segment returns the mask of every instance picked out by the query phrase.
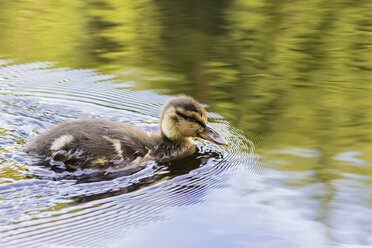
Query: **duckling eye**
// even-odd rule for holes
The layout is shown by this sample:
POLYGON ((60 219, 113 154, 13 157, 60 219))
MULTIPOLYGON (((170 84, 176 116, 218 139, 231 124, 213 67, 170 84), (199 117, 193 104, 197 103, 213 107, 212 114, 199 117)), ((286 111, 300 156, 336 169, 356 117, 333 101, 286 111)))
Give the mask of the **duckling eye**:
POLYGON ((200 126, 205 127, 205 124, 202 122, 196 119, 193 115, 189 116, 182 113, 178 111, 176 111, 177 114, 186 120, 189 120, 187 121, 198 123, 200 126))
POLYGON ((191 121, 194 121, 195 123, 196 119, 194 116, 187 116, 187 119, 191 121))
POLYGON ((198 120, 193 116, 187 116, 187 120, 191 122, 196 123, 203 127, 207 126, 202 122, 198 120))

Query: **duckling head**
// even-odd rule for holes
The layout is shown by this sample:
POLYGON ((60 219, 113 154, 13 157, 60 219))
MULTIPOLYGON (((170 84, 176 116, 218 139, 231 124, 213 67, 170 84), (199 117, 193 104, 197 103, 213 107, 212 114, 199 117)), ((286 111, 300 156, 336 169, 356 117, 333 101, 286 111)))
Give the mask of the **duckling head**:
POLYGON ((223 137, 207 125, 208 123, 206 111, 197 101, 190 97, 182 95, 172 99, 165 104, 162 114, 161 121, 161 131, 164 136, 175 142, 182 142, 186 140, 190 137, 200 137, 220 145, 226 145, 228 144, 223 137))

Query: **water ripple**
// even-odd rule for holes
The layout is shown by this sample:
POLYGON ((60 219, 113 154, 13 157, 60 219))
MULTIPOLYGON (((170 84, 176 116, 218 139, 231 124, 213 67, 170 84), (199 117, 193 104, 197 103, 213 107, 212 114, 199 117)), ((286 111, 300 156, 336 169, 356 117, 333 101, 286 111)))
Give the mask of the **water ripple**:
POLYGON ((0 69, 0 122, 2 127, 0 142, 0 178, 5 181, 0 185, 1 199, 0 216, 8 216, 0 220, 0 236, 3 244, 13 247, 20 247, 26 244, 30 247, 35 247, 61 244, 88 247, 101 247, 107 241, 136 226, 167 219, 167 210, 173 207, 192 205, 202 202, 210 189, 226 187, 230 173, 237 173, 241 170, 248 170, 254 174, 259 174, 263 167, 257 161, 254 144, 216 113, 210 113, 212 125, 228 139, 230 146, 225 148, 200 140, 195 140, 200 153, 185 159, 164 165, 150 163, 136 172, 118 171, 98 171, 56 172, 41 166, 35 166, 35 160, 21 152, 22 144, 49 128, 54 123, 70 119, 96 117, 132 123, 148 130, 154 130, 158 122, 160 108, 167 98, 150 91, 137 91, 123 87, 119 90, 115 88, 115 83, 126 84, 117 81, 113 75, 101 75, 91 70, 74 70, 66 68, 56 68, 54 63, 38 62, 20 65, 10 65, 1 60, 3 65, 0 69))

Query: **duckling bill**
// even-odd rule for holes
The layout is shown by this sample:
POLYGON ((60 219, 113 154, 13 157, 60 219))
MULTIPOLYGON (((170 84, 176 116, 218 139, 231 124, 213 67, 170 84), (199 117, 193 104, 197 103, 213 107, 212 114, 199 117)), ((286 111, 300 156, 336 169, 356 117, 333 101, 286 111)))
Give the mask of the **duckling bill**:
POLYGON ((163 109, 160 122, 160 133, 148 133, 142 130, 135 128, 130 125, 112 121, 93 119, 86 119, 63 122, 47 132, 40 135, 26 145, 25 151, 30 154, 35 155, 47 159, 51 159, 51 163, 62 162, 67 166, 75 169, 80 168, 106 168, 110 167, 119 168, 151 160, 161 163, 168 162, 186 157, 194 153, 196 149, 196 145, 192 143, 191 137, 199 137, 210 141, 220 145, 228 145, 223 137, 206 124, 208 124, 206 111, 197 101, 190 97, 186 96, 179 96, 172 99, 166 103, 163 109))

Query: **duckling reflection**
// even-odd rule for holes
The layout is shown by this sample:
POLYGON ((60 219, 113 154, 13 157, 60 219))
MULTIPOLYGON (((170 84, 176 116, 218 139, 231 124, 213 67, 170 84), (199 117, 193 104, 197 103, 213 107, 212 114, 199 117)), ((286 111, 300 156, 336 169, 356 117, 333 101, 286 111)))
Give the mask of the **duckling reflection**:
POLYGON ((161 116, 159 133, 148 133, 142 130, 137 129, 127 124, 104 120, 92 119, 75 120, 59 124, 54 128, 38 137, 26 145, 25 151, 30 154, 39 156, 43 158, 51 158, 51 164, 60 163, 64 163, 66 167, 75 169, 80 168, 121 168, 136 165, 151 160, 161 163, 169 162, 184 158, 195 153, 196 146, 190 138, 193 137, 200 137, 220 145, 227 145, 227 143, 218 133, 208 126, 207 114, 197 101, 190 97, 182 95, 171 99, 164 107, 161 116))
MULTIPOLYGON (((170 180, 181 175, 187 174, 191 171, 204 166, 209 162, 211 158, 221 161, 222 157, 220 153, 208 150, 206 151, 199 151, 185 158, 175 161, 156 166, 153 168, 153 172, 148 174, 148 176, 139 178, 139 179, 128 184, 122 185, 118 188, 114 190, 111 188, 108 190, 102 192, 91 194, 84 194, 74 197, 74 201, 69 204, 74 205, 114 196, 126 194, 155 184, 164 180, 170 180)), ((63 179, 76 180, 77 184, 93 183, 112 180, 116 178, 128 176, 125 171, 119 170, 113 171, 110 173, 106 173, 101 170, 94 173, 76 176, 72 175, 68 176, 68 175, 63 176, 63 179)), ((202 183, 199 180, 198 183, 190 183, 187 187, 193 188, 198 187, 203 187, 202 183)), ((131 168, 137 168, 140 166, 128 167, 131 168)))

